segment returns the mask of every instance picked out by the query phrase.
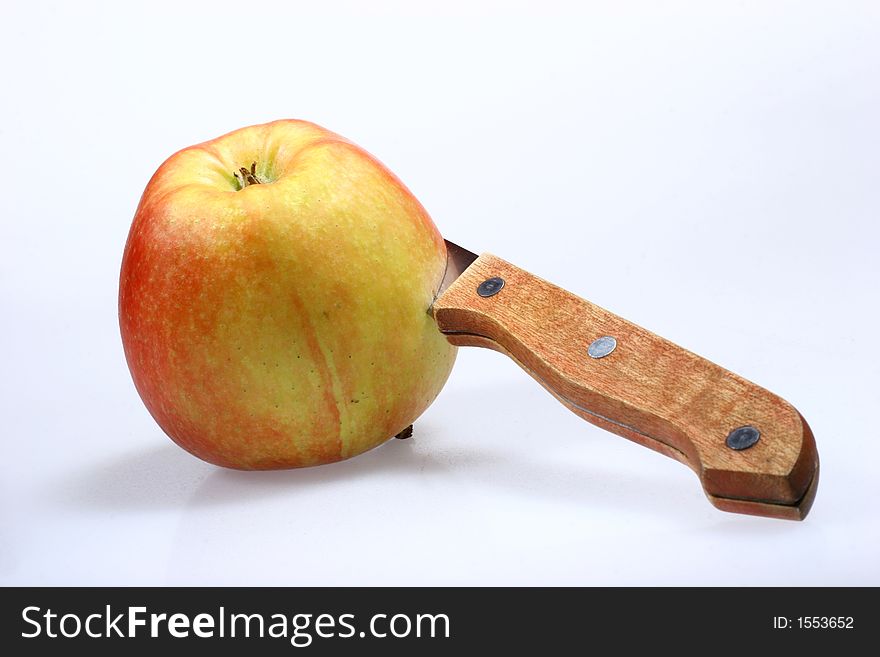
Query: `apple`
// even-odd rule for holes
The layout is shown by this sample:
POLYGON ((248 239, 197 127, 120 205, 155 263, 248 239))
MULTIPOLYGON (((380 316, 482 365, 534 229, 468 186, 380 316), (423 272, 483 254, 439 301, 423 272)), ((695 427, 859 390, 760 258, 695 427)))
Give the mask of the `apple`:
POLYGON ((119 317, 125 354, 136 388, 156 422, 178 445, 208 462, 238 469, 274 469, 322 464, 357 455, 402 432, 431 404, 448 377, 456 352, 439 331, 429 310, 445 272, 446 244, 426 211, 399 179, 367 152, 340 136, 307 121, 283 120, 245 128, 175 153, 160 166, 142 194, 125 247, 120 276, 119 317))

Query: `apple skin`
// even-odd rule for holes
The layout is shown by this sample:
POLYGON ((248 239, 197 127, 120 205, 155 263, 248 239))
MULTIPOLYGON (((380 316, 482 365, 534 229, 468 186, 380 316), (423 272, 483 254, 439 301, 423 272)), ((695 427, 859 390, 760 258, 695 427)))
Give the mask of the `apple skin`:
POLYGON ((126 358, 137 390, 154 419, 179 446, 210 463, 238 469, 269 469, 308 466, 336 461, 362 453, 404 430, 431 404, 448 377, 457 351, 440 333, 429 310, 445 271, 446 245, 427 212, 403 184, 375 158, 342 137, 306 121, 284 120, 245 128, 178 152, 162 164, 145 189, 134 218, 122 260, 119 296, 120 327, 126 358), (259 183, 244 186, 234 173, 253 164, 259 183))

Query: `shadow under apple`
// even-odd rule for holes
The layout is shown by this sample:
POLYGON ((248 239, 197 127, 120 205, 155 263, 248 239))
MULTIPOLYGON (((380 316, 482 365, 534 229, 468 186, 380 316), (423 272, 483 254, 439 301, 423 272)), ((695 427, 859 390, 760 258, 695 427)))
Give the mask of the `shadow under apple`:
POLYGON ((235 504, 267 496, 289 494, 299 488, 331 485, 335 482, 380 475, 384 476, 443 468, 442 464, 416 452, 413 439, 403 440, 390 440, 370 451, 351 459, 318 467, 269 471, 241 471, 222 468, 204 462, 189 454, 169 441, 114 458, 92 464, 72 474, 61 482, 55 491, 64 503, 81 509, 102 510, 140 510, 235 504))
MULTIPOLYGON (((539 500, 628 510, 635 514, 662 514, 680 518, 682 501, 692 498, 699 504, 708 504, 701 496, 698 482, 684 477, 668 477, 662 466, 680 468, 680 464, 658 460, 658 473, 646 482, 645 472, 633 473, 621 464, 599 458, 574 458, 563 462, 542 457, 540 440, 591 441, 590 449, 602 450, 601 440, 622 441, 568 414, 551 399, 541 402, 543 391, 523 382, 504 386, 499 395, 506 400, 504 406, 487 409, 480 396, 464 390, 451 390, 436 401, 438 411, 416 421, 414 438, 389 441, 352 459, 317 467, 274 471, 235 471, 206 464, 169 441, 88 466, 63 481, 58 492, 69 505, 96 510, 136 510, 190 508, 235 505, 251 501, 373 477, 449 476, 449 486, 459 483, 498 490, 539 500), (530 409, 530 413, 519 413, 511 420, 511 409, 530 409), (457 417, 441 426, 436 417, 457 417), (513 424, 507 433, 498 428, 513 424)), ((644 449, 631 444, 634 455, 644 449)))

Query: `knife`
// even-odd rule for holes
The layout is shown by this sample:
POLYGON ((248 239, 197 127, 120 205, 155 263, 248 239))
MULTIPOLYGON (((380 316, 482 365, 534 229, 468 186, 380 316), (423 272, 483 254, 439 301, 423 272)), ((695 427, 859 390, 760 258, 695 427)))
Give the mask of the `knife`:
POLYGON ((815 497, 820 465, 813 435, 802 415, 785 400, 729 371, 487 252, 479 256, 447 240, 447 265, 444 278, 430 310, 442 332, 453 345, 485 347, 507 355, 569 409, 587 421, 682 462, 696 472, 711 503, 723 511, 796 520, 805 518, 815 497))

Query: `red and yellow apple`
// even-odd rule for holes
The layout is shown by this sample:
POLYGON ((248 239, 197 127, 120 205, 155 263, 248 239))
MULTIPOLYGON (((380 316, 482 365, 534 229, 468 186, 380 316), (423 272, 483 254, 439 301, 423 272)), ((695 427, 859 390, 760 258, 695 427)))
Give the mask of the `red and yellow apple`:
POLYGON ((307 466, 336 461, 364 452, 402 431, 428 407, 443 386, 455 359, 455 350, 439 332, 429 310, 445 271, 446 245, 426 211, 403 184, 379 162, 352 142, 309 122, 286 120, 246 128, 180 151, 164 162, 148 183, 134 217, 120 271, 119 315, 125 354, 137 390, 154 419, 177 444, 206 461, 233 468, 262 469, 307 466))

